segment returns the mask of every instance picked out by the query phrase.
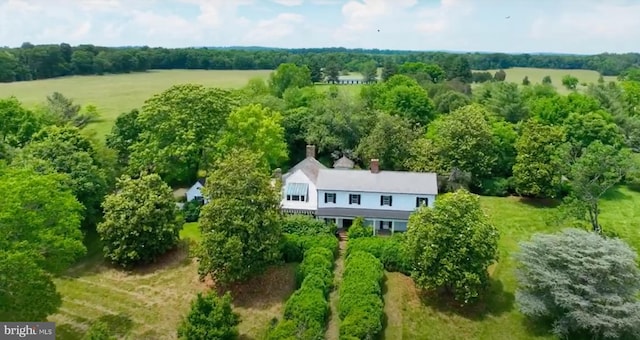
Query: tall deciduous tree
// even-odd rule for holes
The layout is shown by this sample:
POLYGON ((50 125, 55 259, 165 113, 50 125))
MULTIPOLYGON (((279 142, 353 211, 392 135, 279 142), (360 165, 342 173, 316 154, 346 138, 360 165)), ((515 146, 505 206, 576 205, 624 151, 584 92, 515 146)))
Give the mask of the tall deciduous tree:
POLYGON ((603 339, 634 339, 640 337, 640 303, 637 298, 640 291, 640 274, 636 261, 637 253, 620 239, 603 238, 599 235, 578 229, 567 229, 560 233, 548 235, 542 234, 533 235, 531 241, 520 243, 521 250, 516 256, 521 265, 517 273, 519 285, 516 295, 516 300, 522 313, 529 317, 551 323, 555 334, 564 338, 583 337, 603 339))
POLYGON ((191 304, 191 309, 187 315, 180 324, 177 331, 178 338, 182 340, 207 340, 211 339, 224 340, 234 340, 238 338, 239 333, 237 327, 240 321, 240 316, 232 310, 231 296, 228 292, 223 296, 218 298, 213 291, 206 294, 198 293, 196 298, 191 304))
POLYGON ((410 149, 414 142, 418 137, 418 131, 412 127, 409 121, 401 117, 389 115, 385 113, 378 114, 376 124, 368 135, 361 140, 357 148, 356 153, 367 165, 370 159, 379 159, 381 168, 389 170, 405 170, 404 162, 410 155, 410 149))
POLYGON ((3 236, 0 240, 0 313, 0 321, 42 321, 50 314, 54 313, 61 304, 61 298, 51 280, 51 274, 61 273, 86 252, 82 239, 82 233, 80 229, 82 206, 64 184, 66 175, 57 174, 41 174, 29 169, 0 167, 0 232, 3 236))
POLYGON ((123 113, 118 116, 112 129, 110 134, 106 138, 106 145, 117 153, 118 159, 118 163, 123 167, 127 165, 131 151, 131 146, 137 142, 142 131, 138 121, 139 111, 136 109, 123 113))
POLYGON ((103 206, 105 213, 103 222, 98 225, 97 229, 104 246, 105 257, 112 261, 125 267, 137 264, 144 264, 152 262, 159 256, 177 245, 182 224, 182 220, 178 214, 171 188, 156 174, 149 174, 136 179, 124 177, 118 181, 116 193, 106 196, 103 206))
POLYGON ((139 141, 131 147, 132 151, 129 161, 129 172, 133 175, 137 175, 144 171, 158 173, 169 183, 182 182, 189 182, 195 179, 198 170, 208 166, 217 141, 231 111, 236 107, 237 99, 230 91, 214 88, 207 88, 200 85, 184 84, 174 86, 146 101, 138 118, 138 122, 142 131, 139 141))
POLYGON ((428 135, 436 149, 436 154, 444 168, 439 170, 446 173, 456 168, 470 173, 476 178, 480 178, 489 174, 496 160, 494 149, 492 132, 488 119, 489 114, 481 105, 473 104, 461 108, 435 121, 429 128, 428 135))
POLYGON ((487 286, 489 278, 487 268, 498 259, 497 246, 499 235, 498 230, 490 224, 480 205, 479 197, 464 190, 459 190, 453 193, 449 193, 439 196, 434 208, 423 207, 418 209, 410 217, 407 232, 407 249, 414 268, 412 275, 418 285, 427 289, 436 289, 441 288, 454 295, 455 299, 464 303, 468 303, 478 298, 483 288, 487 286))
POLYGON ((384 63, 382 73, 381 75, 382 81, 386 81, 398 73, 398 67, 396 63, 391 60, 387 59, 384 63))
POLYGON ((368 61, 370 62, 363 63, 361 71, 363 78, 365 82, 375 82, 377 79, 377 63, 374 61, 368 61))
POLYGON ((217 145, 219 155, 224 155, 232 149, 236 147, 241 147, 263 156, 269 165, 273 168, 280 166, 287 160, 287 146, 284 139, 284 129, 282 126, 282 117, 280 113, 272 111, 259 105, 249 105, 237 109, 230 114, 227 120, 226 128, 217 145))
POLYGON ((588 220, 591 224, 594 231, 599 232, 603 229, 599 223, 599 216, 600 212, 599 201, 600 197, 605 194, 607 190, 620 182, 631 166, 630 161, 632 156, 627 149, 620 151, 615 147, 610 145, 606 145, 599 141, 595 141, 585 148, 581 155, 571 166, 569 177, 569 181, 572 191, 569 203, 573 205, 580 217, 588 216, 588 220))
POLYGON ((78 128, 70 126, 50 126, 33 135, 33 140, 23 150, 20 159, 24 164, 37 163, 41 160, 48 162, 53 170, 62 173, 68 174, 71 180, 70 187, 77 198, 85 207, 84 226, 92 225, 100 219, 100 204, 108 188, 108 178, 105 169, 106 163, 102 161, 93 144, 91 139, 81 134, 78 128))
POLYGON ((568 141, 572 144, 574 150, 573 155, 579 155, 583 148, 588 146, 595 141, 599 141, 607 145, 621 147, 623 142, 623 137, 619 130, 618 126, 613 121, 613 117, 605 111, 599 110, 600 111, 590 112, 585 114, 571 113, 565 121, 564 124, 566 127, 568 141))
POLYGON ((285 63, 278 66, 278 68, 270 75, 269 82, 269 88, 271 89, 271 93, 275 96, 281 98, 286 89, 294 87, 298 87, 298 88, 312 85, 311 72, 307 66, 298 66, 292 63, 285 63))
POLYGON ((35 113, 24 108, 20 102, 14 97, 10 97, 5 99, 0 99, 0 131, 0 141, 5 144, 12 147, 23 147, 31 138, 44 124, 43 119, 35 113))
POLYGON ((280 227, 281 217, 279 207, 280 200, 278 190, 271 185, 269 172, 265 161, 258 155, 246 150, 233 149, 227 154, 210 173, 203 193, 211 199, 201 210, 200 225, 203 235, 198 273, 203 277, 211 273, 215 280, 223 284, 244 279, 264 269, 266 265, 274 262, 280 257, 279 245, 282 235, 280 227))
POLYGON ((516 191, 521 195, 539 197, 556 197, 560 191, 562 178, 568 172, 566 159, 568 155, 565 147, 566 135, 562 127, 543 125, 534 121, 527 121, 523 125, 521 134, 516 143, 517 156, 513 169, 514 182, 516 191))

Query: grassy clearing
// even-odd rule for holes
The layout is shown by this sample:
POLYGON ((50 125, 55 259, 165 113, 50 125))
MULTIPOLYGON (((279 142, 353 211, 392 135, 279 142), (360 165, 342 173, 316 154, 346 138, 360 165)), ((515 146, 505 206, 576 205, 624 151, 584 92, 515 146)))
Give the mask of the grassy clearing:
POLYGON ((78 76, 41 80, 0 84, 0 98, 14 95, 26 105, 30 107, 45 102, 47 96, 56 91, 74 99, 76 103, 84 105, 91 104, 96 105, 101 116, 101 120, 92 126, 101 136, 107 134, 116 118, 119 114, 142 106, 143 102, 154 94, 159 93, 176 84, 187 83, 201 84, 207 86, 226 88, 238 88, 244 86, 252 78, 261 78, 266 79, 272 71, 268 70, 252 70, 248 71, 234 70, 157 70, 148 72, 99 76, 78 76))
MULTIPOLYGON (((518 242, 529 239, 535 232, 554 232, 561 229, 548 223, 556 209, 537 201, 525 200, 513 197, 506 198, 482 197, 480 202, 491 221, 499 228, 501 235, 499 246, 500 258, 499 263, 491 267, 491 285, 486 298, 477 305, 464 310, 417 290, 411 279, 399 273, 386 273, 385 310, 387 319, 384 339, 555 339, 547 334, 545 329, 530 323, 518 312, 515 303, 514 294, 517 284, 514 274, 516 264, 511 255, 518 250, 518 242)), ((636 227, 640 221, 640 194, 625 187, 619 187, 609 192, 602 202, 602 223, 604 228, 615 232, 637 249, 640 250, 640 230, 636 227)))
MULTIPOLYGON (((199 281, 196 261, 188 256, 188 244, 199 241, 200 237, 197 223, 187 223, 181 233, 182 243, 180 247, 161 258, 157 263, 130 271, 124 271, 103 262, 99 243, 95 235, 89 235, 86 240, 89 250, 88 256, 66 275, 55 280, 57 288, 63 298, 63 303, 58 313, 50 317, 49 321, 56 322, 58 338, 68 340, 81 339, 87 328, 97 320, 105 321, 120 338, 135 339, 175 339, 177 326, 197 292, 205 291, 210 288, 207 284, 199 281)), ((240 333, 242 339, 261 339, 268 328, 271 319, 283 315, 283 303, 295 289, 295 264, 271 267, 267 272, 248 282, 230 288, 234 301, 235 310, 241 315, 240 333)))
MULTIPOLYGON (((566 75, 571 75, 577 77, 580 83, 597 83, 600 74, 596 71, 588 70, 575 70, 553 69, 529 68, 523 68, 517 67, 513 68, 505 69, 506 75, 506 81, 521 84, 524 77, 527 75, 532 84, 540 84, 545 76, 550 76, 552 80, 552 84, 556 87, 559 93, 567 94, 571 91, 567 89, 562 84, 562 77, 566 75)), ((612 76, 603 77, 606 82, 611 81, 616 81, 616 77, 612 76)), ((494 73, 499 70, 488 70, 488 72, 494 73)), ((578 88, 583 87, 579 85, 578 88)))

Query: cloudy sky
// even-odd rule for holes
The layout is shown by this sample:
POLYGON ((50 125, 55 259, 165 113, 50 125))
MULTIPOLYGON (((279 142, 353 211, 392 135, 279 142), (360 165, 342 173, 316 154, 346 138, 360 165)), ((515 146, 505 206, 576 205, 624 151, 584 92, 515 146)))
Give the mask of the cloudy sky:
POLYGON ((17 46, 26 41, 36 44, 66 42, 73 45, 88 43, 105 46, 139 45, 173 47, 202 46, 223 46, 316 47, 340 46, 351 48, 517 52, 555 52, 578 53, 625 52, 640 51, 640 0, 148 0, 0 0, 0 46, 17 46))

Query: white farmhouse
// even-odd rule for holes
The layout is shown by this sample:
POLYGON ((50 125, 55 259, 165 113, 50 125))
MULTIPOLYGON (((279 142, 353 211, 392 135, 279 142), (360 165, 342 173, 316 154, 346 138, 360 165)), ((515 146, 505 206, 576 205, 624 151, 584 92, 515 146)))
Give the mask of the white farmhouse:
MULTIPOLYGON (((438 192, 437 177, 436 173, 428 173, 397 171, 380 171, 378 159, 371 160, 370 170, 354 170, 352 164, 329 169, 315 159, 315 147, 310 145, 307 149, 307 157, 283 176, 283 188, 281 205, 283 212, 291 214, 308 214, 329 222, 336 223, 339 228, 347 229, 356 217, 363 217, 368 225, 372 226, 375 233, 392 233, 396 231, 406 231, 409 216, 417 208, 423 205, 433 207, 438 192)), ((342 159, 341 164, 349 163, 342 159)))

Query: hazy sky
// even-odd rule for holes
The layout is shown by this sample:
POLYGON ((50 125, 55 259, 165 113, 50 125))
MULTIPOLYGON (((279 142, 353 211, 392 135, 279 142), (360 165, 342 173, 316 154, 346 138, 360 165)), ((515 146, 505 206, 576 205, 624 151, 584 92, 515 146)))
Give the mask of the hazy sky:
POLYGON ((0 0, 0 45, 17 46, 26 41, 36 44, 66 42, 74 45, 85 43, 107 46, 140 45, 172 47, 256 45, 274 47, 318 47, 339 46, 353 48, 518 52, 552 52, 587 53, 640 51, 640 0, 349 0, 73 0, 0 0))

